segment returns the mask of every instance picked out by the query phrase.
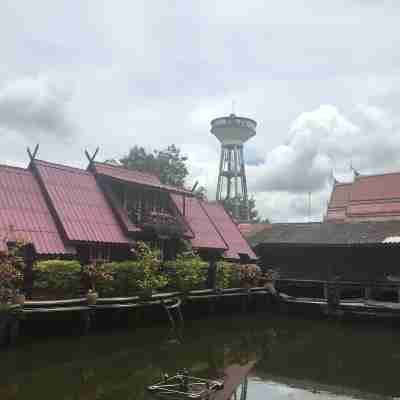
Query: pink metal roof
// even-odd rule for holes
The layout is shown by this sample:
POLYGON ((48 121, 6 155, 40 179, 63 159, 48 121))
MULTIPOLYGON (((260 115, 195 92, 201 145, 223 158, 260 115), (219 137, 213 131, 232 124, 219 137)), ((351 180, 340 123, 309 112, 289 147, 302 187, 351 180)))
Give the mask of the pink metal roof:
POLYGON ((242 235, 237 225, 233 221, 223 207, 223 206, 217 203, 201 202, 202 206, 205 210, 210 219, 222 237, 228 248, 224 255, 230 259, 239 259, 239 254, 248 255, 252 259, 256 259, 257 257, 246 240, 242 235))
POLYGON ((117 220, 102 191, 98 186, 93 174, 81 169, 35 160, 34 165, 46 191, 56 214, 64 230, 66 237, 71 241, 78 241, 114 244, 125 244, 130 242, 124 234, 117 220))
POLYGON ((390 200, 391 199, 395 199, 400 200, 400 173, 388 173, 388 174, 365 176, 360 176, 356 178, 352 185, 350 197, 350 202, 359 201, 368 201, 382 199, 390 200))
MULTIPOLYGON (((227 246, 212 223, 209 219, 199 200, 193 197, 187 198, 186 197, 185 218, 190 228, 194 234, 194 236, 191 240, 193 247, 198 248, 205 248, 226 250, 227 246)), ((183 197, 172 193, 171 197, 181 214, 183 214, 183 197)))
POLYGON ((40 188, 31 171, 19 168, 4 166, 0 166, 0 243, 2 248, 8 240, 23 239, 33 244, 35 251, 39 254, 65 254, 74 252, 73 248, 67 248, 64 244, 58 232, 54 221, 49 211, 40 188))
POLYGON ((392 216, 396 215, 400 215, 400 202, 383 202, 381 203, 376 202, 372 203, 368 203, 350 204, 347 208, 346 212, 348 216, 375 216, 387 214, 392 216))
POLYGON ((108 164, 96 162, 92 164, 94 171, 98 174, 110 177, 111 178, 130 183, 148 186, 150 187, 175 193, 184 193, 188 195, 193 195, 191 191, 180 188, 174 186, 162 184, 157 176, 153 174, 130 170, 125 168, 108 164))

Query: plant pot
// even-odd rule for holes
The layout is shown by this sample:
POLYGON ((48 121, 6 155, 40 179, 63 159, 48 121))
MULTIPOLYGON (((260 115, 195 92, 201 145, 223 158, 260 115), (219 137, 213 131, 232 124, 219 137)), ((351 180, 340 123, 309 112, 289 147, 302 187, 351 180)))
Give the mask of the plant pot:
POLYGON ((23 294, 16 294, 13 299, 13 304, 17 304, 21 306, 23 306, 26 300, 26 296, 23 294))
POLYGON ((89 291, 86 296, 88 305, 91 306, 91 305, 95 305, 97 301, 98 297, 98 293, 93 291, 89 291))

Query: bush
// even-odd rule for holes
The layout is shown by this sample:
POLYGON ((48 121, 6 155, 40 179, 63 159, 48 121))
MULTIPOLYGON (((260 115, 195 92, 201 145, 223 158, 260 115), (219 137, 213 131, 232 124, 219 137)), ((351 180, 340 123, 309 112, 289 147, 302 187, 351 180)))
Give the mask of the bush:
POLYGON ((168 284, 169 280, 166 274, 161 271, 161 263, 159 251, 151 249, 150 246, 143 242, 137 242, 133 252, 136 256, 138 265, 136 281, 138 287, 141 291, 148 292, 155 290, 158 290, 164 287, 168 284))
POLYGON ((9 302, 18 292, 23 287, 25 265, 24 258, 20 255, 23 251, 25 244, 23 241, 18 241, 15 246, 0 254, 0 304, 9 302))
POLYGON ((33 287, 36 289, 42 289, 56 296, 74 296, 79 294, 82 290, 82 284, 81 280, 82 276, 82 266, 78 261, 56 260, 47 260, 45 261, 41 261, 35 264, 33 269, 34 273, 34 283, 33 287))
POLYGON ((141 266, 139 261, 124 261, 122 262, 111 262, 103 264, 103 268, 106 273, 110 274, 113 278, 112 280, 102 281, 96 283, 96 290, 103 296, 127 296, 135 294, 140 288, 138 283, 141 273, 141 266))
POLYGON ((238 275, 239 271, 239 265, 235 263, 223 261, 219 261, 217 264, 216 281, 216 287, 222 289, 234 287, 238 287, 240 283, 238 275))
POLYGON ((161 270, 161 264, 158 251, 152 249, 146 244, 138 241, 133 251, 135 260, 130 260, 119 262, 109 262, 101 265, 101 274, 109 275, 113 279, 103 279, 97 280, 95 287, 101 296, 131 296, 143 292, 150 292, 165 287, 168 283, 168 278, 161 270))
POLYGON ((191 290, 196 289, 205 284, 207 274, 208 264, 201 259, 198 255, 191 253, 185 253, 178 255, 176 260, 165 263, 165 267, 169 269, 171 276, 171 286, 175 289, 184 292, 191 290))

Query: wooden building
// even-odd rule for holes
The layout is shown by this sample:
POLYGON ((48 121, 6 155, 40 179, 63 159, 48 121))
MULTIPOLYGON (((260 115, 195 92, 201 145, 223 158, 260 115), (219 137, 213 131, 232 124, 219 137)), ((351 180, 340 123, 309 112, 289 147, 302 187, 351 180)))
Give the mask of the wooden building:
POLYGON ((21 238, 27 242, 33 259, 55 257, 77 258, 84 263, 94 258, 117 260, 128 258, 133 241, 142 240, 151 242, 160 247, 165 258, 170 259, 174 257, 182 240, 190 241, 205 259, 219 257, 231 260, 249 259, 254 260, 256 256, 230 217, 220 205, 198 200, 191 191, 162 184, 157 176, 97 162, 91 158, 87 170, 40 160, 32 153, 28 168, 20 168, 4 165, 0 166, 0 251, 6 250, 8 245, 21 238))
POLYGON ((398 263, 400 255, 400 221, 383 221, 385 222, 321 223, 299 223, 273 224, 268 228, 252 236, 249 240, 259 257, 262 267, 266 269, 270 268, 279 271, 280 279, 307 280, 330 280, 334 278, 345 281, 366 281, 383 282, 400 277, 400 269, 398 263))

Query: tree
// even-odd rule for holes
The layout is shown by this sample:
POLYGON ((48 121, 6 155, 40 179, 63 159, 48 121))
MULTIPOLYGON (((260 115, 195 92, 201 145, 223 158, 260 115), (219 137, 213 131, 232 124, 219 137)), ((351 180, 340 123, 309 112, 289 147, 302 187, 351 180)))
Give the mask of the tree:
MULTIPOLYGON (((246 209, 246 205, 243 199, 239 199, 239 215, 241 220, 248 220, 251 222, 261 222, 261 218, 260 218, 256 209, 256 203, 254 198, 250 198, 248 201, 248 206, 249 214, 247 217, 246 209)), ((231 215, 235 215, 235 210, 236 204, 234 199, 231 199, 223 201, 223 205, 226 211, 231 215)), ((269 221, 266 218, 265 221, 269 221)))
POLYGON ((154 150, 151 152, 147 152, 143 147, 135 146, 131 148, 128 154, 119 160, 121 165, 129 169, 138 170, 144 172, 149 172, 157 175, 162 183, 182 187, 184 186, 185 180, 188 174, 188 170, 186 165, 187 157, 181 155, 181 151, 173 144, 162 150, 154 150))
MULTIPOLYGON (((143 147, 135 146, 131 148, 127 155, 122 158, 118 161, 114 159, 110 159, 105 162, 115 165, 121 165, 128 169, 136 170, 144 172, 148 172, 157 175, 162 183, 180 187, 184 186, 187 177, 189 173, 186 163, 188 158, 181 155, 180 149, 172 143, 165 150, 154 150, 148 153, 143 147)), ((194 190, 194 195, 201 200, 207 200, 207 192, 205 187, 196 184, 194 190)))

